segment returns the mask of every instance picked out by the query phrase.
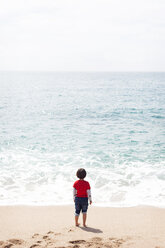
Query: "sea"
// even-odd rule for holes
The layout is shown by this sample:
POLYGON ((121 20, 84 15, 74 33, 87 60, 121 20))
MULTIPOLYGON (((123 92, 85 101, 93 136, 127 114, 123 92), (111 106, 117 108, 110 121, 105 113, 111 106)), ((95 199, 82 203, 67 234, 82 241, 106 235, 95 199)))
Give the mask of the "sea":
POLYGON ((80 168, 85 168, 87 172, 86 180, 90 182, 94 206, 127 207, 143 205, 161 207, 165 208, 165 72, 8 72, 2 71, 0 75, 0 205, 64 205, 73 204, 72 190, 74 181, 76 181, 76 171, 80 168))

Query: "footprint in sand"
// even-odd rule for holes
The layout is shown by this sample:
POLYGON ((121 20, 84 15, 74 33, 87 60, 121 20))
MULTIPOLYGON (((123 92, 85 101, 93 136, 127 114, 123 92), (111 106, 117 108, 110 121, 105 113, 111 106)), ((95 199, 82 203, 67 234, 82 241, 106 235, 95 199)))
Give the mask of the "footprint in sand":
POLYGON ((36 244, 34 244, 29 247, 31 248, 40 247, 40 245, 36 244))
POLYGON ((4 248, 9 248, 13 246, 13 244, 7 244, 2 247, 4 248))
POLYGON ((43 239, 49 239, 49 236, 45 235, 44 234, 43 239))
POLYGON ((117 246, 118 247, 122 245, 125 241, 122 239, 117 239, 115 242, 115 243, 117 246))
POLYGON ((21 245, 24 241, 20 239, 9 239, 8 242, 9 242, 16 245, 21 245))
POLYGON ((3 245, 4 243, 4 241, 0 241, 0 245, 3 245))
POLYGON ((41 243, 43 242, 39 240, 35 243, 41 244, 39 243, 41 243))
POLYGON ((74 244, 81 244, 87 242, 84 240, 75 240, 73 241, 69 241, 69 243, 74 244))
POLYGON ((39 236, 39 235, 40 234, 36 233, 31 237, 34 238, 35 238, 39 236))

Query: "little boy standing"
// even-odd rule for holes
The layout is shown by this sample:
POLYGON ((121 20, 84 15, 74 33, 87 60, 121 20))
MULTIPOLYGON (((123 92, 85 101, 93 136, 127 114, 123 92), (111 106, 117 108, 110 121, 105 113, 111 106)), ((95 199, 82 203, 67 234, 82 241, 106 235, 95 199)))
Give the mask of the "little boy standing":
POLYGON ((86 173, 85 169, 81 168, 79 168, 76 174, 79 179, 73 185, 73 196, 75 204, 75 225, 78 226, 79 226, 78 220, 80 212, 81 211, 82 211, 83 217, 83 226, 86 227, 86 221, 88 205, 88 198, 91 205, 92 204, 91 191, 90 185, 89 182, 85 181, 84 178, 86 177, 86 173))

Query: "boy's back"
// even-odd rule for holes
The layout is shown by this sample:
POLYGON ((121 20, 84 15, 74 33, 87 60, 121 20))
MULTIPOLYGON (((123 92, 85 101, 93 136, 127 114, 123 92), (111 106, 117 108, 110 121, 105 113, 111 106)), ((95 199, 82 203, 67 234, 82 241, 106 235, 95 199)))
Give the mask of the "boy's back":
POLYGON ((83 224, 85 228, 86 226, 86 220, 88 205, 88 199, 91 205, 92 204, 91 193, 90 189, 90 185, 89 182, 84 180, 84 179, 86 175, 86 171, 82 168, 80 168, 77 172, 77 174, 76 174, 79 179, 80 180, 75 181, 73 185, 73 196, 75 204, 75 225, 78 226, 79 226, 78 220, 80 212, 82 211, 83 217, 83 224))
POLYGON ((89 191, 90 187, 89 182, 88 182, 84 180, 78 180, 74 183, 73 187, 77 190, 76 195, 78 197, 88 197, 87 192, 88 189, 89 191))

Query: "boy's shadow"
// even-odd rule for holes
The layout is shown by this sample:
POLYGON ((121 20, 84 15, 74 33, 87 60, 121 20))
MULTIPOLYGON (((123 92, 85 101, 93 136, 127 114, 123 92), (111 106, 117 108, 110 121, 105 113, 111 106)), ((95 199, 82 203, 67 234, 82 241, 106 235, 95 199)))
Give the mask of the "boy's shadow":
POLYGON ((103 233, 102 230, 90 227, 80 227, 80 226, 78 227, 87 232, 99 233, 103 233))

